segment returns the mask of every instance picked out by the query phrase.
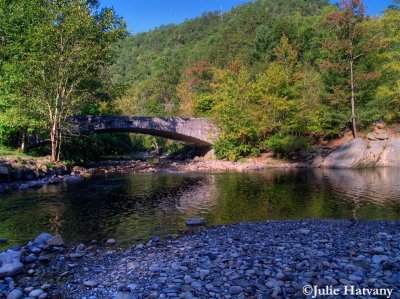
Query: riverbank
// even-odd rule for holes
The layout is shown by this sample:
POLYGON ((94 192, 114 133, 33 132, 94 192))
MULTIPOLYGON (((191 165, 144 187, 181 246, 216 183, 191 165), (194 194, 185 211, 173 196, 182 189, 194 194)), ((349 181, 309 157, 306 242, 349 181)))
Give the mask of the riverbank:
POLYGON ((310 166, 305 163, 297 162, 293 162, 285 160, 278 160, 273 158, 261 159, 263 158, 251 159, 244 162, 237 162, 217 160, 208 160, 201 158, 196 158, 192 160, 178 161, 161 159, 155 162, 147 162, 135 160, 115 161, 111 160, 88 164, 86 167, 77 167, 73 168, 74 172, 78 173, 84 177, 89 177, 96 174, 121 173, 129 173, 133 172, 144 173, 158 173, 181 172, 214 172, 237 171, 244 171, 259 170, 271 168, 306 168, 310 166))
POLYGON ((54 163, 47 159, 23 158, 0 158, 0 194, 11 191, 22 190, 32 188, 36 189, 48 184, 73 183, 79 182, 84 178, 88 178, 94 175, 118 173, 159 173, 182 172, 214 172, 259 170, 271 168, 305 168, 311 166, 306 163, 274 158, 270 155, 265 155, 262 157, 248 159, 242 162, 237 162, 217 160, 209 160, 197 157, 191 160, 172 160, 155 158, 148 161, 136 160, 111 160, 87 163, 83 166, 71 166, 61 162, 54 163))
POLYGON ((4 298, 13 289, 18 298, 28 295, 35 298, 50 298, 55 295, 67 298, 168 298, 257 298, 261 296, 302 298, 304 285, 331 286, 343 293, 346 285, 353 285, 356 289, 391 290, 391 298, 398 298, 400 294, 400 221, 365 221, 355 222, 344 220, 304 220, 300 221, 274 221, 221 226, 202 229, 176 239, 159 240, 157 236, 145 244, 133 245, 126 249, 119 249, 113 240, 109 240, 106 248, 96 243, 64 248, 59 238, 49 238, 45 246, 32 244, 21 249, 24 266, 23 273, 12 278, 0 278, 1 293, 4 298))
POLYGON ((149 159, 148 161, 138 160, 111 160, 87 163, 83 166, 71 166, 61 162, 53 163, 47 159, 24 158, 0 158, 0 194, 12 190, 22 190, 30 188, 38 188, 46 184, 71 183, 79 182, 82 178, 87 178, 93 175, 115 173, 160 173, 183 172, 202 172, 251 171, 276 168, 363 168, 386 167, 400 167, 400 127, 388 127, 382 123, 377 123, 371 132, 363 135, 363 138, 353 138, 351 132, 347 132, 342 138, 321 143, 304 152, 294 154, 288 159, 278 159, 272 152, 264 153, 257 157, 252 157, 238 162, 210 159, 203 157, 196 157, 190 160, 171 160, 160 158, 149 159))
POLYGON ((11 191, 20 190, 25 190, 31 188, 39 188, 48 184, 71 183, 79 182, 82 180, 81 176, 72 171, 70 166, 62 162, 52 162, 49 160, 44 158, 40 159, 32 158, 0 158, 0 194, 11 191))
POLYGON ((350 131, 346 133, 340 138, 334 140, 319 143, 306 151, 293 154, 290 158, 282 159, 277 158, 272 152, 264 153, 257 157, 252 157, 238 162, 210 159, 206 157, 196 157, 192 160, 178 161, 158 159, 158 162, 149 163, 135 160, 127 161, 104 161, 96 163, 90 163, 84 168, 77 168, 76 172, 84 176, 89 176, 93 174, 114 173, 143 172, 153 173, 156 172, 209 172, 238 171, 248 171, 275 168, 362 168, 385 167, 400 167, 400 127, 389 127, 383 123, 377 123, 372 128, 372 132, 361 134, 362 138, 354 138, 350 131))

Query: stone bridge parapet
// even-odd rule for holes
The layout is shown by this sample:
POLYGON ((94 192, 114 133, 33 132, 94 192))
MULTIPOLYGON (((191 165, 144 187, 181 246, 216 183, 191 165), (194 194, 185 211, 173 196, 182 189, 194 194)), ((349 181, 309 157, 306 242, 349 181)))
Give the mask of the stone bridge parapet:
POLYGON ((211 120, 203 118, 166 117, 152 117, 130 116, 92 116, 79 116, 68 118, 72 125, 72 129, 75 133, 102 132, 129 132, 163 137, 181 142, 196 147, 211 147, 218 137, 219 131, 217 127, 211 120))

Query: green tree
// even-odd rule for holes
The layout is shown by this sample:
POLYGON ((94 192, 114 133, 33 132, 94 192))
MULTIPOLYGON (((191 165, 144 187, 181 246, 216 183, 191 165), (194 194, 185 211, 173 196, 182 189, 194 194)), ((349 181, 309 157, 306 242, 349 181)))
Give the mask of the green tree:
POLYGON ((252 98, 253 83, 246 68, 239 61, 234 61, 225 69, 214 69, 214 79, 211 85, 214 104, 212 111, 213 117, 221 128, 221 135, 215 146, 217 156, 221 158, 227 158, 230 160, 236 160, 240 158, 257 152, 258 139, 260 126, 257 125, 259 119, 263 114, 257 107, 252 98))
POLYGON ((177 87, 177 93, 180 99, 180 113, 185 116, 209 116, 214 102, 211 94, 211 84, 213 80, 213 69, 207 61, 202 61, 197 63, 193 66, 184 70, 183 78, 177 87))
POLYGON ((351 108, 351 119, 353 134, 357 139, 356 112, 356 94, 357 84, 361 85, 364 80, 376 79, 376 74, 372 71, 366 69, 362 62, 368 62, 368 55, 375 51, 379 50, 381 43, 379 36, 371 36, 370 32, 371 28, 365 26, 366 17, 364 6, 362 0, 342 0, 340 3, 340 9, 327 14, 323 24, 327 30, 327 37, 322 45, 325 52, 326 58, 322 65, 322 69, 328 73, 327 79, 327 83, 332 100, 331 103, 340 103, 345 99, 349 99, 351 108))
POLYGON ((28 36, 33 24, 38 22, 41 17, 37 5, 37 1, 30 0, 24 1, 12 1, 0 0, 0 141, 4 144, 14 145, 18 144, 23 151, 24 148, 26 135, 34 130, 43 127, 43 122, 35 117, 34 113, 30 108, 30 99, 22 96, 18 91, 22 84, 21 79, 23 75, 18 67, 18 63, 22 60, 27 52, 30 51, 30 46, 22 41, 28 36))
POLYGON ((379 64, 378 70, 381 74, 380 84, 376 91, 376 98, 373 104, 378 110, 377 117, 384 117, 385 120, 389 122, 400 122, 400 1, 394 1, 394 4, 384 12, 384 17, 379 19, 376 26, 377 34, 381 34, 383 37, 386 49, 377 55, 377 59, 380 63, 379 64))
POLYGON ((17 74, 17 88, 13 91, 20 100, 14 105, 18 107, 27 106, 37 119, 44 120, 50 136, 51 146, 51 156, 53 160, 59 160, 63 135, 66 131, 67 118, 79 112, 87 105, 96 100, 96 96, 102 88, 107 77, 106 67, 113 61, 112 43, 125 35, 124 21, 116 16, 113 10, 105 9, 98 11, 84 0, 29 1, 32 5, 28 10, 24 9, 24 0, 10 1, 2 0, 0 7, 2 12, 22 12, 23 17, 28 19, 31 23, 25 31, 15 35, 13 40, 6 46, 11 48, 10 53, 17 59, 10 59, 13 74, 17 74), (32 14, 31 10, 40 18, 31 18, 32 14), (21 45, 17 49, 15 45, 21 45))

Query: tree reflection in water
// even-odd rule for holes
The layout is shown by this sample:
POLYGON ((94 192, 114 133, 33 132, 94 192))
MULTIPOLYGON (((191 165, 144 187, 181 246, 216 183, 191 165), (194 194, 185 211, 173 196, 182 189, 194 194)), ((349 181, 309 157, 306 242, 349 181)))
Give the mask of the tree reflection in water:
POLYGON ((11 243, 24 243, 42 230, 62 234, 67 241, 80 242, 112 237, 125 244, 132 243, 134 238, 148 238, 154 235, 164 236, 168 234, 172 234, 185 227, 185 218, 192 216, 205 217, 208 224, 213 225, 252 221, 320 218, 326 219, 400 219, 400 170, 387 168, 381 169, 347 170, 331 169, 298 170, 280 169, 243 173, 167 174, 136 174, 100 177, 75 185, 48 186, 41 189, 13 193, 0 197, 0 236, 9 239, 11 243))

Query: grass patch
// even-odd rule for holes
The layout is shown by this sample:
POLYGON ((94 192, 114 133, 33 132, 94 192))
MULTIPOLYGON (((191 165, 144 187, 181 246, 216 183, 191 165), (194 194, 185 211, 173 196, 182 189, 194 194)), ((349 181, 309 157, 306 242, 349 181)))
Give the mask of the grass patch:
POLYGON ((39 159, 43 159, 43 157, 35 157, 28 154, 24 153, 17 149, 4 146, 0 146, 0 159, 3 158, 25 159, 34 159, 38 160, 39 159))

